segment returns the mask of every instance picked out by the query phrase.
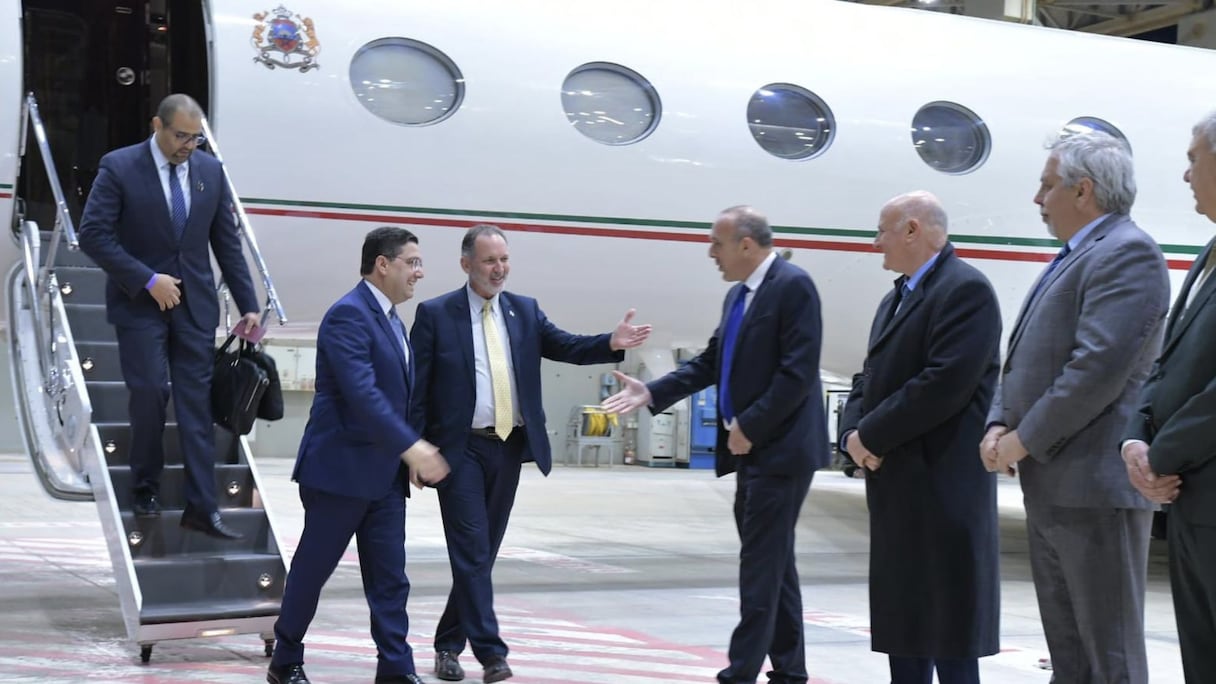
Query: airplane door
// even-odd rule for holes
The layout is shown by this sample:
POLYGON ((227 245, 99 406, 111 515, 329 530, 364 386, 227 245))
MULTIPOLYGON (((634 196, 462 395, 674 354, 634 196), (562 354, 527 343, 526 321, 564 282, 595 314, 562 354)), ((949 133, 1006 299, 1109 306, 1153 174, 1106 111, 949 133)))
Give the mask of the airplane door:
MULTIPOLYGON (((35 93, 45 125, 54 161, 72 216, 78 218, 97 172, 99 160, 109 150, 146 139, 157 102, 171 92, 188 92, 207 109, 209 57, 207 50, 205 3, 189 0, 23 0, 24 91, 35 93)), ((46 230, 53 226, 54 204, 36 146, 27 145, 16 192, 25 200, 26 214, 46 230)))

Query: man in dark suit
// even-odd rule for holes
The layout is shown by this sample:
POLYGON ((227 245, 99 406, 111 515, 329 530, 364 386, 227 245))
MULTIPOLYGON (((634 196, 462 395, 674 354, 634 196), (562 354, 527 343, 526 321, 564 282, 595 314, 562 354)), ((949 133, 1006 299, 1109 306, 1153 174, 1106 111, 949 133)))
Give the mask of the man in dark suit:
POLYGON ((769 682, 804 684, 807 680, 800 586, 795 563, 794 534, 801 506, 806 497, 814 471, 829 464, 830 454, 823 390, 820 381, 821 314, 817 292, 807 272, 777 257, 772 248, 772 231, 765 217, 753 208, 740 205, 723 211, 712 226, 710 253, 726 281, 739 283, 727 293, 719 326, 702 353, 682 367, 646 385, 617 372, 624 389, 602 403, 607 411, 625 413, 647 405, 654 413, 710 385, 718 384, 718 426, 715 458, 717 475, 736 473, 735 521, 741 540, 740 567, 740 620, 730 639, 728 666, 717 674, 722 684, 755 682, 767 654, 772 665, 769 682))
POLYGON ((978 270, 959 259, 947 239, 947 216, 938 199, 919 191, 894 198, 882 208, 875 245, 884 255, 883 267, 901 274, 878 308, 872 327, 863 372, 857 375, 841 420, 839 442, 853 461, 864 469, 870 518, 870 601, 872 649, 889 655, 892 684, 931 683, 935 669, 940 684, 979 684, 978 659, 999 651, 999 560, 995 478, 974 456, 997 380, 1001 323, 999 305, 990 283, 978 270))
POLYGON ((407 479, 419 486, 437 483, 448 474, 447 464, 434 446, 422 439, 408 421, 416 360, 395 307, 413 296, 416 282, 424 276, 417 238, 404 228, 380 227, 367 234, 362 249, 361 282, 328 310, 318 331, 315 395, 293 473, 305 512, 304 528, 291 564, 275 634, 277 640, 267 678, 271 684, 308 684, 303 668, 305 632, 315 614, 322 587, 333 572, 353 536, 357 538, 359 560, 378 656, 376 683, 421 684, 406 637, 409 628, 406 607, 410 586, 405 570, 405 500, 408 495, 407 479))
POLYGON ((633 326, 631 309, 612 334, 584 336, 564 332, 548 321, 535 299, 503 291, 510 268, 506 236, 495 225, 472 226, 462 240, 460 264, 469 277, 467 286, 419 305, 411 335, 418 358, 418 386, 410 413, 424 438, 436 444, 451 462, 452 476, 438 491, 454 585, 435 633, 436 675, 446 681, 459 681, 465 676, 457 658, 467 640, 483 668, 483 682, 496 682, 512 677, 493 607, 492 568, 507 526, 523 462, 534 461, 546 476, 551 469, 551 455, 541 398, 540 365, 541 358, 576 364, 606 363, 623 360, 623 350, 643 344, 651 326, 633 326))
MULTIPOLYGON (((1163 350, 1139 397, 1138 408, 1127 424, 1122 452, 1130 482, 1151 501, 1170 504, 1167 525, 1170 577, 1186 684, 1202 684, 1216 680, 1216 345, 1216 278, 1211 277, 1216 261, 1216 241, 1210 241, 1191 267, 1169 317, 1163 350)), ((1191 186, 1199 213, 1216 223, 1216 111, 1195 125, 1184 179, 1191 186)))
POLYGON ((115 326, 121 367, 128 391, 131 434, 130 461, 134 491, 133 510, 138 517, 160 514, 159 481, 164 462, 162 439, 171 387, 186 476, 184 509, 180 526, 223 538, 241 537, 224 523, 217 509, 214 475, 214 440, 210 390, 219 307, 210 258, 212 250, 228 287, 243 317, 240 324, 251 330, 259 321, 257 298, 243 257, 232 205, 221 166, 212 155, 192 153, 202 141, 202 111, 191 97, 176 93, 163 99, 152 122, 155 132, 149 140, 105 154, 81 218, 80 247, 107 273, 106 300, 108 321, 115 326))
POLYGON ((988 416, 989 429, 980 446, 980 457, 991 471, 1011 472, 1016 464, 1024 496, 1032 574, 1056 683, 1144 684, 1148 679, 1143 618, 1152 504, 1130 485, 1118 453, 1119 439, 1135 407, 1137 395, 1158 352, 1169 292, 1167 268, 1158 244, 1128 217, 1136 192, 1131 155, 1125 143, 1101 132, 1064 136, 1052 146, 1034 200, 1049 231, 1065 245, 1029 291, 1010 337, 999 385, 988 416))

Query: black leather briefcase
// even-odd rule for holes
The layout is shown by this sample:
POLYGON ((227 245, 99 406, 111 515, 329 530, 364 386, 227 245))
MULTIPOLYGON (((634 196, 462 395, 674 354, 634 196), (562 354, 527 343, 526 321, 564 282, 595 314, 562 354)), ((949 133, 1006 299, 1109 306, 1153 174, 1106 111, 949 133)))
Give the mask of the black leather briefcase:
POLYGON ((248 434, 255 423, 262 399, 270 384, 266 371, 246 353, 246 349, 252 349, 252 345, 242 340, 236 350, 228 351, 236 335, 230 335, 221 347, 216 350, 212 379, 211 402, 214 422, 236 435, 248 434))

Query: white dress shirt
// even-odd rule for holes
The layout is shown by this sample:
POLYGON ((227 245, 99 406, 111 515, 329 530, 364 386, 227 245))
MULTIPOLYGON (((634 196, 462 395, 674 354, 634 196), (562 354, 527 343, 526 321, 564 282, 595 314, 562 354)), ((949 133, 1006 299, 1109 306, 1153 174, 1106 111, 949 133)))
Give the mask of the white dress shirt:
MULTIPOLYGON (((169 170, 170 162, 164 155, 156 143, 154 136, 148 140, 157 170, 158 178, 163 191, 170 218, 173 212, 172 207, 171 192, 169 184, 169 170)), ((189 160, 177 166, 176 170, 185 203, 186 212, 188 217, 191 207, 191 196, 189 180, 189 160)))
POLYGON ((763 281, 777 256, 776 251, 770 251, 770 253, 754 270, 743 283, 748 287, 748 291, 745 297, 743 313, 745 314, 757 290, 763 281))
MULTIPOLYGON (((476 403, 470 427, 477 429, 495 426, 494 397, 485 335, 482 323, 483 307, 486 300, 466 285, 470 309, 475 370, 476 403)), ((500 303, 500 294, 491 298, 491 318, 495 322, 507 362, 513 411, 513 425, 518 426, 523 424, 518 397, 517 384, 514 380, 514 370, 510 339, 500 303)))

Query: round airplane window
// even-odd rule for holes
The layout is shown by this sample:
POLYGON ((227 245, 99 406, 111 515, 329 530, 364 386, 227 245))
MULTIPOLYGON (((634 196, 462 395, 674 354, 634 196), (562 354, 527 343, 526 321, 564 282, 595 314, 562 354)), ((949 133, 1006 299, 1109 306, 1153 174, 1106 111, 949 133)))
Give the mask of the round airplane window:
POLYGON ((991 137, 985 124, 975 113, 956 103, 940 101, 927 104, 919 109, 912 122, 911 135, 914 146, 923 161, 936 170, 950 174, 964 174, 976 170, 986 159, 991 149, 991 137))
POLYGON ((834 118, 830 109, 823 100, 805 88, 788 84, 769 84, 757 90, 749 100, 746 113, 750 132, 758 144, 766 151, 779 158, 795 160, 809 159, 823 152, 831 143, 835 129, 834 118))
POLYGON ((1096 117, 1082 116, 1073 119, 1066 124, 1060 133, 1061 137, 1077 134, 1081 134, 1096 131, 1108 134, 1124 143, 1130 153, 1131 151, 1130 143, 1120 129, 1105 120, 1096 117))
POLYGON ((454 62, 441 52, 431 46, 411 39, 393 37, 374 40, 357 50, 350 64, 349 75, 353 92, 360 103, 373 114, 395 124, 415 126, 434 124, 447 118, 458 110, 464 95, 464 79, 454 62))
POLYGON ((649 82, 636 72, 616 64, 598 62, 585 64, 573 70, 564 81, 561 94, 563 109, 568 119, 576 130, 596 142, 611 145, 628 145, 644 139, 657 127, 661 114, 661 103, 657 92, 649 82))

